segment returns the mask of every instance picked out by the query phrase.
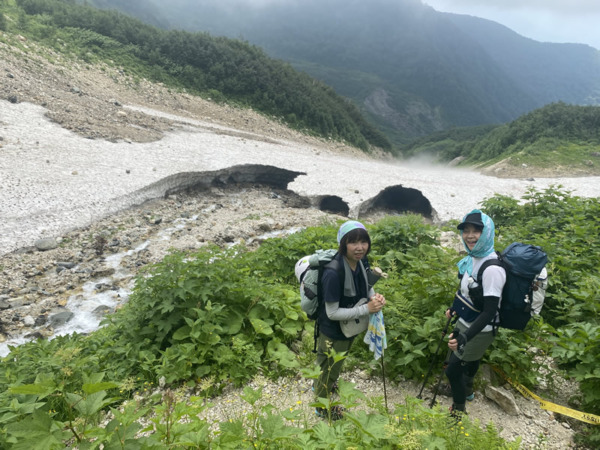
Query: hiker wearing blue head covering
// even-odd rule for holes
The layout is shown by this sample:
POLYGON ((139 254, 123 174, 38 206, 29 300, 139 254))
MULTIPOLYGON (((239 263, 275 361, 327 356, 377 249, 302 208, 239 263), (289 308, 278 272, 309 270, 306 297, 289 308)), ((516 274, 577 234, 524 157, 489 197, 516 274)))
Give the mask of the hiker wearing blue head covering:
POLYGON ((473 400, 473 381, 483 355, 494 339, 495 334, 493 325, 501 299, 501 295, 506 279, 506 274, 503 268, 496 265, 490 266, 483 273, 482 282, 483 300, 477 303, 471 298, 469 290, 477 287, 477 271, 486 260, 498 257, 494 248, 494 239, 495 227, 491 218, 479 210, 475 209, 467 214, 458 226, 467 255, 457 263, 460 285, 451 308, 446 311, 446 316, 458 315, 458 321, 447 345, 452 352, 445 372, 450 384, 453 402, 451 409, 451 415, 458 416, 466 411, 466 400, 473 400))
MULTIPOLYGON (((381 311, 385 303, 385 298, 380 294, 376 293, 369 284, 366 269, 363 263, 371 248, 371 241, 364 225, 356 221, 347 221, 341 225, 337 233, 338 251, 332 262, 337 269, 333 268, 331 263, 325 266, 322 277, 323 302, 325 306, 320 308, 318 319, 319 334, 317 342, 317 354, 316 363, 321 369, 321 374, 315 381, 313 387, 316 397, 329 399, 342 369, 343 361, 336 361, 331 356, 331 350, 341 354, 349 351, 356 335, 367 330, 369 315, 381 311), (356 324, 357 320, 365 325, 363 330, 352 329, 356 324)), ((329 412, 324 408, 317 408, 317 414, 322 417, 341 418, 343 414, 340 407, 334 405, 329 412)))

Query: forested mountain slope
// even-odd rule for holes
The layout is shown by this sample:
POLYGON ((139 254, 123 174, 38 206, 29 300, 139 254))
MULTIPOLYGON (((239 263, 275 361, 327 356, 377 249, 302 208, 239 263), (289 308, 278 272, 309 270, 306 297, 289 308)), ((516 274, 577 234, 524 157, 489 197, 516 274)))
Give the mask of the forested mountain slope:
POLYGON ((541 43, 525 38, 497 23, 473 17, 438 12, 418 0, 372 0, 368 2, 353 0, 314 0, 256 3, 239 0, 235 2, 172 0, 166 3, 155 0, 143 2, 116 0, 93 0, 98 6, 120 8, 163 27, 206 31, 212 34, 244 39, 265 49, 268 54, 287 61, 334 87, 337 92, 352 99, 396 143, 406 142, 412 138, 452 127, 508 122, 523 114, 552 102, 561 101, 580 105, 600 103, 600 52, 586 45, 541 43))
POLYGON ((230 101, 278 118, 293 127, 312 134, 347 142, 366 151, 375 146, 388 150, 392 147, 386 137, 364 118, 354 104, 334 92, 332 88, 278 60, 269 57, 259 48, 242 41, 179 30, 165 31, 115 11, 105 11, 68 1, 52 0, 18 0, 0 7, 11 20, 5 20, 5 31, 22 33, 48 46, 77 54, 89 62, 103 61, 124 66, 126 70, 139 76, 218 101, 230 101))
POLYGON ((468 166, 478 165, 497 175, 501 171, 505 171, 505 175, 514 176, 518 173, 525 177, 538 176, 557 176, 562 173, 579 176, 600 174, 600 107, 570 105, 558 102, 540 108, 504 125, 460 128, 443 131, 417 140, 403 150, 406 157, 424 158, 441 162, 459 161, 468 166))

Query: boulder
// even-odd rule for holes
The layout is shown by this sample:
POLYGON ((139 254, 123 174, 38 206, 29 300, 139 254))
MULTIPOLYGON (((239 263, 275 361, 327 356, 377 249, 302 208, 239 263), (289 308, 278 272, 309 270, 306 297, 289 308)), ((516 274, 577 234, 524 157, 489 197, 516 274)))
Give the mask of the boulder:
POLYGON ((487 398, 493 401, 500 406, 501 409, 510 415, 517 416, 521 413, 516 403, 514 396, 507 390, 501 387, 495 387, 490 385, 485 388, 485 394, 487 398))
POLYGON ((63 311, 53 315, 49 318, 51 327, 56 328, 65 324, 70 321, 73 317, 74 313, 70 311, 63 311))
POLYGON ((93 315, 98 318, 101 318, 112 312, 111 308, 105 305, 101 305, 97 307, 92 311, 93 315))
POLYGON ((31 327, 35 325, 35 319, 29 315, 27 315, 23 320, 24 325, 27 327, 31 327))
POLYGON ((45 251, 54 249, 58 247, 58 243, 55 238, 43 238, 38 240, 37 240, 34 245, 40 251, 45 251))

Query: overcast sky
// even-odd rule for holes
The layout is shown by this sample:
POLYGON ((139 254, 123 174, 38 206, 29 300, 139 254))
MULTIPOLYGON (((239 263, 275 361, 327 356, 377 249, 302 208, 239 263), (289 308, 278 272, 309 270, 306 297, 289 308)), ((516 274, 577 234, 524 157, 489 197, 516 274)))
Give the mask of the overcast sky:
POLYGON ((581 43, 600 49, 600 0, 422 0, 438 11, 465 14, 492 20, 506 26, 519 34, 542 42, 581 43))

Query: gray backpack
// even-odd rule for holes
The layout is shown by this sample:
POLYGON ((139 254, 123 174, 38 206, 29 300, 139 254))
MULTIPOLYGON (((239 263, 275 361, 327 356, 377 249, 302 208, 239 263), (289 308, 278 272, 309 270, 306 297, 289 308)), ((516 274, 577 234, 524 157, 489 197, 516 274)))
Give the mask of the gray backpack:
MULTIPOLYGON (((322 294, 320 291, 321 278, 325 267, 332 268, 338 272, 341 285, 343 288, 345 273, 343 266, 334 258, 337 254, 337 250, 331 249, 326 250, 317 250, 314 254, 305 256, 299 259, 295 265, 295 273, 300 285, 301 308, 307 315, 309 319, 314 320, 318 317, 318 309, 322 299, 322 294)), ((362 262, 367 274, 368 284, 370 289, 381 277, 387 278, 387 274, 382 272, 379 268, 371 269, 367 258, 365 257, 362 262)))
POLYGON ((301 308, 307 315, 309 319, 314 320, 318 317, 319 308, 322 298, 320 291, 321 280, 324 268, 328 265, 338 271, 343 286, 344 273, 343 268, 334 258, 337 254, 337 250, 330 249, 328 250, 317 250, 314 254, 305 256, 297 261, 295 268, 295 273, 300 285, 301 308))

